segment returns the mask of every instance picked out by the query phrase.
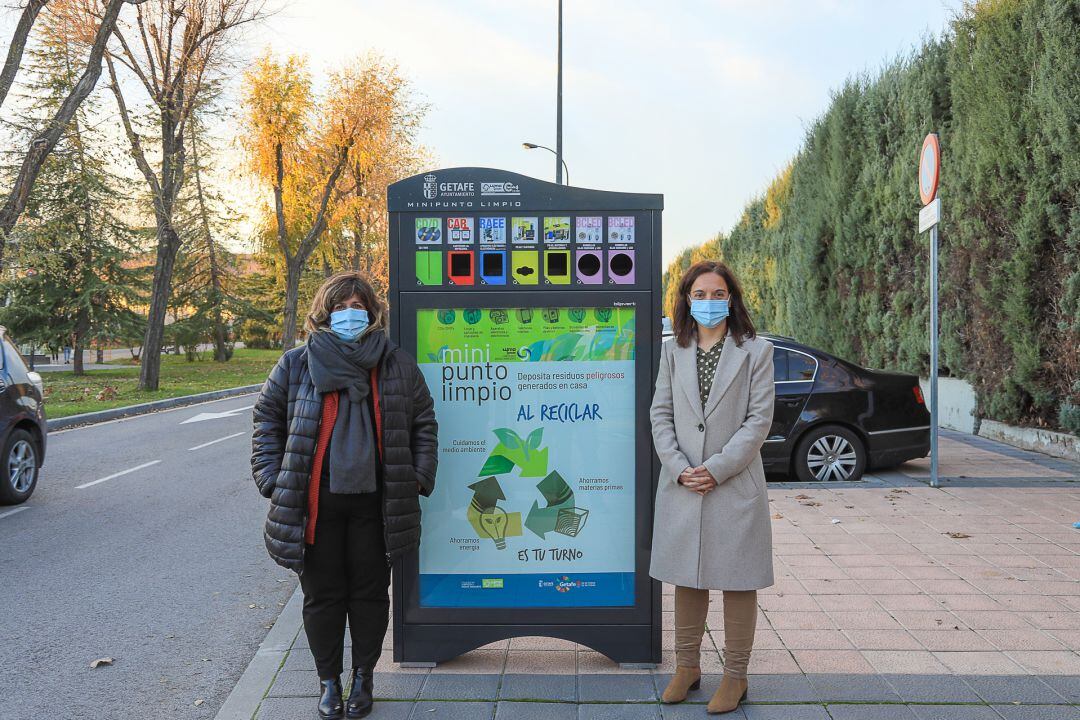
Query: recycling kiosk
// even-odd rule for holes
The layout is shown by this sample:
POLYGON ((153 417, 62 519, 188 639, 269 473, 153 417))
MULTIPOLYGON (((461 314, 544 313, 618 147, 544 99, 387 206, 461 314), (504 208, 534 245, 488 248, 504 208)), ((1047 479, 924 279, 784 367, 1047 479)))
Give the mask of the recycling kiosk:
POLYGON ((648 411, 659 360, 661 308, 661 195, 608 192, 557 185, 494 168, 451 168, 410 177, 388 187, 391 333, 394 340, 416 357, 433 396, 439 428, 439 461, 435 491, 422 500, 422 537, 419 550, 397 561, 393 597, 394 661, 407 664, 440 663, 487 643, 518 636, 551 636, 581 643, 625 664, 653 664, 661 661, 661 587, 648 576, 652 510, 659 465, 652 448, 648 411))

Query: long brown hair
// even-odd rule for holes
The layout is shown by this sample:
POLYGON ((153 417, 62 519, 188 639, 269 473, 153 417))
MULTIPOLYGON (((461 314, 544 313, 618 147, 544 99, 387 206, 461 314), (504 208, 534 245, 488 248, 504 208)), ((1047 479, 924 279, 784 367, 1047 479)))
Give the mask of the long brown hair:
POLYGON ((369 326, 364 332, 385 331, 387 327, 387 312, 385 304, 379 298, 371 285, 362 274, 352 271, 344 271, 335 274, 325 281, 315 294, 310 310, 305 319, 304 328, 309 334, 328 327, 330 315, 335 305, 344 302, 356 294, 361 298, 369 317, 369 326))
POLYGON ((727 326, 737 345, 741 346, 744 339, 750 339, 756 337, 756 330, 743 301, 743 294, 740 284, 730 269, 722 262, 706 260, 696 263, 685 271, 679 284, 673 312, 672 325, 677 344, 681 347, 687 347, 696 333, 697 323, 690 314, 689 293, 695 281, 704 273, 712 272, 724 279, 728 289, 729 314, 727 318, 727 326))

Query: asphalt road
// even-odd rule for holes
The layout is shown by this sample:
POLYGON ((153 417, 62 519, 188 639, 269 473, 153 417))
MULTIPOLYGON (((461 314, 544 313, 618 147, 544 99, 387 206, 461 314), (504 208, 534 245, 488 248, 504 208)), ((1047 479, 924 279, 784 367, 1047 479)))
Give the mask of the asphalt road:
POLYGON ((252 394, 194 406, 51 434, 45 463, 36 492, 25 506, 0 507, 0 719, 47 718, 109 719, 144 718, 213 718, 296 585, 295 575, 273 564, 263 547, 262 528, 267 506, 249 475, 252 394), (200 414, 231 411, 234 415, 184 423, 200 414), (113 664, 91 669, 92 660, 113 657, 113 664))

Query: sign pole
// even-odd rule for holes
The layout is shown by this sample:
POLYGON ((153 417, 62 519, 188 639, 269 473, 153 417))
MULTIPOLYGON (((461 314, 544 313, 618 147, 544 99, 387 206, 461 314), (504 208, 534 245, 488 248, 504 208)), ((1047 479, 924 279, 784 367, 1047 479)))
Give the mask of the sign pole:
POLYGON ((930 484, 932 488, 940 487, 938 461, 939 457, 938 448, 939 421, 938 410, 938 360, 939 356, 938 299, 938 228, 936 224, 930 229, 930 281, 931 287, 930 346, 930 370, 931 456, 931 473, 930 484))
POLYGON ((939 323, 938 304, 938 224, 940 220, 941 208, 940 198, 936 197, 940 173, 940 147, 937 135, 931 132, 925 137, 920 154, 918 185, 923 207, 919 214, 919 233, 930 230, 930 387, 930 448, 931 462, 930 485, 933 489, 940 487, 938 456, 938 437, 939 433, 938 400, 939 323))

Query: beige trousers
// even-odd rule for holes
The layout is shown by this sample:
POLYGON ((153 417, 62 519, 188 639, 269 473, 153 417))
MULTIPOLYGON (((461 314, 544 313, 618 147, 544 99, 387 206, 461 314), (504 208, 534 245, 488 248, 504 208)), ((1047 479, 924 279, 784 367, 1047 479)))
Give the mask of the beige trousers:
MULTIPOLYGON (((757 614, 756 590, 744 591, 723 591, 724 635, 724 645, 723 658, 725 675, 740 679, 745 678, 753 644, 757 614)), ((675 636, 676 662, 679 667, 700 667, 700 649, 704 633, 710 600, 709 590, 675 586, 675 636)))

